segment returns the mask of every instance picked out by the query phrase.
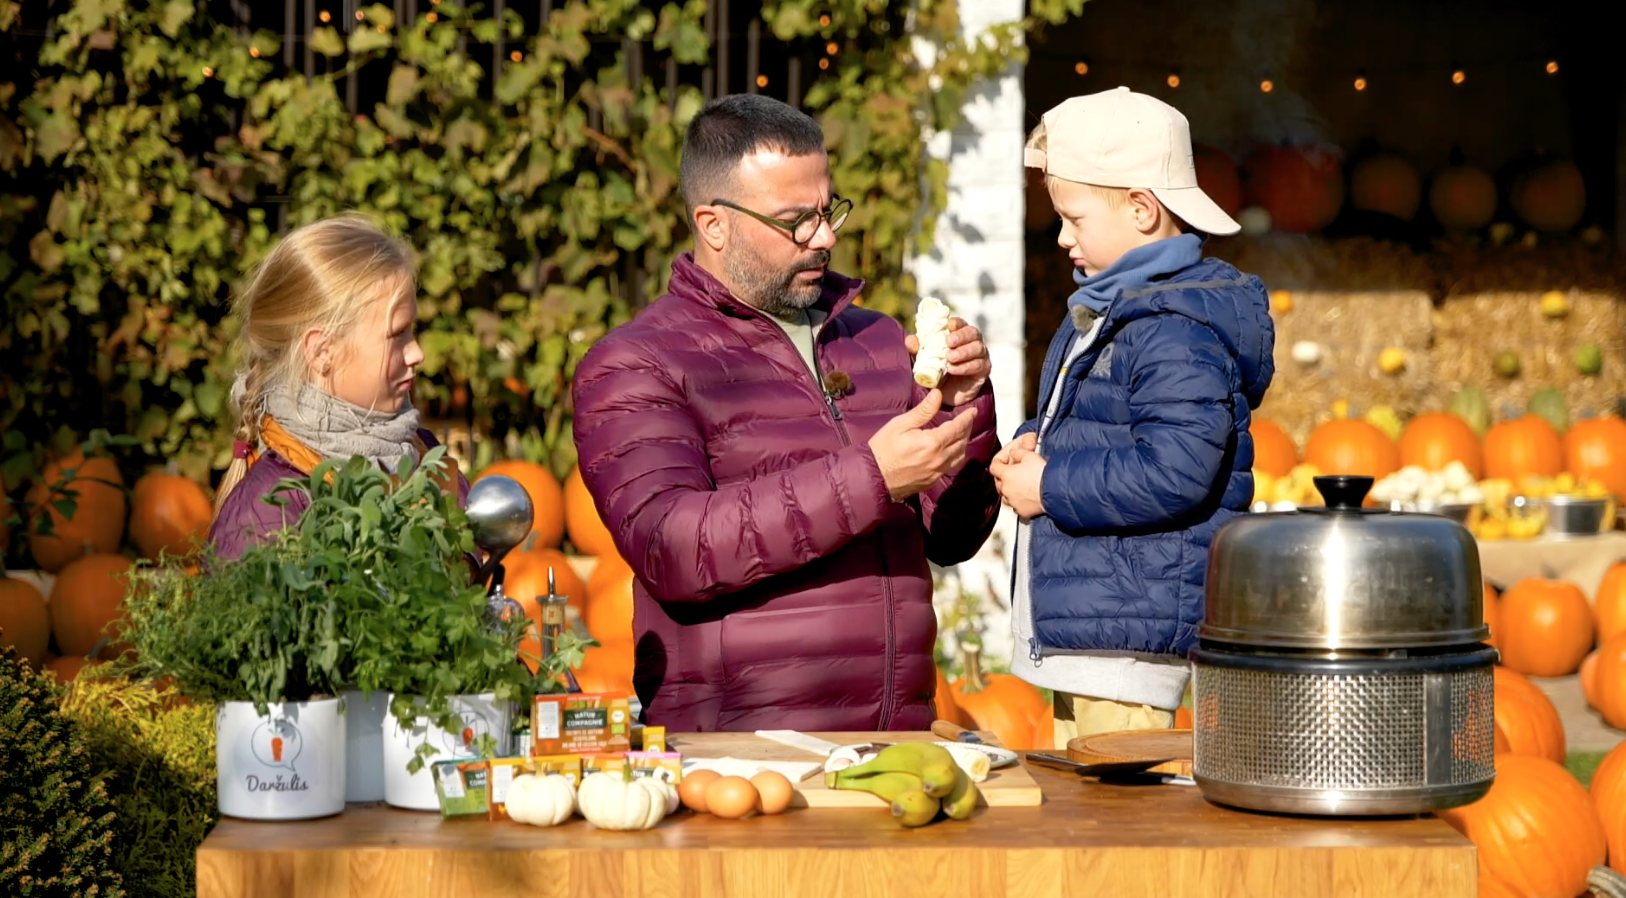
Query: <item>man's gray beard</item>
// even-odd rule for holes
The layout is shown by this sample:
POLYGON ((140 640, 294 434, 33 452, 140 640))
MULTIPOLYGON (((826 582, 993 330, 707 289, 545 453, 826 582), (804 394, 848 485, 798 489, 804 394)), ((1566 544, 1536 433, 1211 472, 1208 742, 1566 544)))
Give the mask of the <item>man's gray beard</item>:
POLYGON ((805 282, 798 277, 798 271, 778 272, 765 269, 759 259, 742 250, 723 253, 724 265, 733 287, 740 295, 736 297, 769 315, 788 320, 798 320, 804 311, 817 303, 822 296, 822 282, 805 282))

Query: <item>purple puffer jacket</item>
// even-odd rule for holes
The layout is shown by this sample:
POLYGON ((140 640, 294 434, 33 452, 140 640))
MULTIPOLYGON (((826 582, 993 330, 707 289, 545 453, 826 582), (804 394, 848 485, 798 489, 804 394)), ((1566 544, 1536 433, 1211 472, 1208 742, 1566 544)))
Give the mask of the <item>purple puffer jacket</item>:
MULTIPOLYGON (((301 491, 283 493, 287 505, 277 506, 263 501, 282 480, 309 476, 273 450, 267 450, 251 465, 238 485, 227 498, 211 526, 208 537, 216 552, 223 559, 232 560, 240 557, 245 550, 298 521, 310 504, 309 495, 301 491)), ((459 470, 459 504, 466 503, 468 483, 459 470)), ((440 445, 428 430, 420 430, 419 434, 427 449, 440 445)))
POLYGON ((739 300, 685 254, 674 263, 669 294, 594 345, 573 376, 574 432, 584 482, 636 577, 633 629, 636 643, 635 683, 647 723, 681 731, 749 731, 765 728, 810 731, 878 731, 928 728, 933 717, 935 619, 929 560, 946 566, 970 558, 990 533, 1000 504, 987 464, 998 449, 991 390, 976 398, 977 417, 966 465, 925 494, 902 503, 892 502, 867 442, 883 424, 922 399, 898 322, 852 304, 863 283, 828 273, 820 306, 829 316, 815 343, 819 369, 850 375, 851 391, 829 403, 782 327, 739 300))

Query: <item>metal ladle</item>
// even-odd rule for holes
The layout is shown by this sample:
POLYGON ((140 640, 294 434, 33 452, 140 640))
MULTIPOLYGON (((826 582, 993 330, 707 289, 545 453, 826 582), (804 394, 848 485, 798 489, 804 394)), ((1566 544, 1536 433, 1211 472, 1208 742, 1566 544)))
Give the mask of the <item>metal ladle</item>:
MULTIPOLYGON (((475 582, 491 581, 488 590, 488 608, 493 615, 525 614, 523 606, 503 592, 503 559, 529 536, 534 519, 534 509, 529 495, 516 480, 502 475, 491 475, 482 478, 471 486, 466 500, 466 513, 473 527, 475 544, 489 556, 475 574, 475 582)), ((554 574, 551 566, 548 575, 549 595, 538 598, 542 620, 540 639, 543 659, 551 655, 554 634, 563 627, 563 611, 567 598, 555 594, 554 574)), ((571 692, 581 692, 572 671, 566 669, 566 678, 571 692)))

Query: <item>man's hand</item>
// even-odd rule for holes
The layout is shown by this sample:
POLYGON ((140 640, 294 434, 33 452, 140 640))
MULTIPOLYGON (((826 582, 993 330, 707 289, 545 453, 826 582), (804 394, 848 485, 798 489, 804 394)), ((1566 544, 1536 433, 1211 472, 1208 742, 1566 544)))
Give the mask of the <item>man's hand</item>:
POLYGON ((1025 520, 1044 514, 1041 495, 1042 477, 1046 461, 1036 452, 1037 438, 1031 431, 1004 447, 993 459, 990 469, 1003 502, 1025 520))
MULTIPOLYGON (((949 349, 947 370, 937 389, 942 391, 944 405, 956 407, 973 401, 989 378, 991 366, 987 349, 979 330, 957 317, 951 317, 948 322, 947 343, 949 349)), ((912 358, 919 353, 919 341, 915 335, 906 336, 906 347, 912 358)))
POLYGON ((944 403, 943 393, 934 389, 917 406, 890 420, 878 430, 868 443, 874 455, 890 494, 894 500, 902 500, 930 489, 944 475, 958 468, 965 460, 975 409, 967 409, 948 422, 934 428, 927 427, 944 403))

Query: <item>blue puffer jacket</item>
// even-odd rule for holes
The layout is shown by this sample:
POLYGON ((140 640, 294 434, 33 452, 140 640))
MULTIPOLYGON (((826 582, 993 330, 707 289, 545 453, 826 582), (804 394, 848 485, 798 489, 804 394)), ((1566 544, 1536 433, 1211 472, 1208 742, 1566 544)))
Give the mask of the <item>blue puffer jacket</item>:
MULTIPOLYGON (((1055 416, 1041 433, 1040 450, 1047 462, 1041 483, 1044 514, 1031 525, 1030 584, 1037 653, 1109 650, 1183 655, 1193 646, 1203 615, 1207 551, 1216 529, 1249 506, 1253 491, 1250 421, 1272 379, 1274 332, 1263 282, 1219 260, 1208 259, 1114 299, 1090 346, 1069 368, 1055 416)), ((1041 409, 1079 333, 1068 319, 1052 341, 1042 374, 1041 409)), ((1017 434, 1037 430, 1037 421, 1029 421, 1017 434)))

